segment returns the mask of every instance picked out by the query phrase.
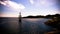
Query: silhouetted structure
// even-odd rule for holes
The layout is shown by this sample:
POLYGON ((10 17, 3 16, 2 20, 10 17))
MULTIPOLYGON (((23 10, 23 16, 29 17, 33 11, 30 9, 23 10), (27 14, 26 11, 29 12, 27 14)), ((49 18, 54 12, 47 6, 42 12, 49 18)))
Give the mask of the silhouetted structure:
POLYGON ((22 34, 22 27, 21 16, 21 11, 19 14, 19 28, 20 26, 19 30, 20 28, 19 34, 22 34))
POLYGON ((21 11, 19 14, 19 21, 21 24, 21 11))

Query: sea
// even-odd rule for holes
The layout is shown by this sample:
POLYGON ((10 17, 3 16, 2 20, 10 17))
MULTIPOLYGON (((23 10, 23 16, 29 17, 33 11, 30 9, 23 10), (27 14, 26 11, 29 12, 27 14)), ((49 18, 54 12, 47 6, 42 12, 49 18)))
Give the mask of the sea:
POLYGON ((0 34, 2 33, 3 34, 43 34, 52 30, 52 27, 45 24, 45 22, 49 20, 50 19, 44 18, 22 18, 21 21, 22 22, 20 22, 18 17, 0 17, 0 34))

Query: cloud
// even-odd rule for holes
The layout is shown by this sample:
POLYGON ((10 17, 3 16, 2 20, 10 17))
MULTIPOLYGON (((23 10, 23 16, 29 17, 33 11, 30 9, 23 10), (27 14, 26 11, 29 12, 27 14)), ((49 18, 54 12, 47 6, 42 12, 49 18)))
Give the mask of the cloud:
POLYGON ((7 5, 6 2, 4 2, 0 1, 0 5, 1 4, 6 6, 7 5))
POLYGON ((41 0, 40 4, 46 6, 51 6, 55 4, 56 2, 53 0, 42 0, 44 1, 41 0))
POLYGON ((33 4, 34 4, 34 0, 30 0, 30 3, 33 4))
POLYGON ((18 3, 11 1, 8 0, 4 1, 0 1, 0 4, 4 5, 11 8, 18 10, 24 9, 25 7, 25 6, 19 3, 18 3))
POLYGON ((34 6, 41 7, 39 6, 48 7, 55 5, 56 4, 56 0, 29 0, 31 4, 34 4, 34 6))
POLYGON ((9 1, 9 3, 8 3, 10 7, 14 8, 15 9, 24 9, 25 8, 22 4, 18 4, 15 2, 9 1))

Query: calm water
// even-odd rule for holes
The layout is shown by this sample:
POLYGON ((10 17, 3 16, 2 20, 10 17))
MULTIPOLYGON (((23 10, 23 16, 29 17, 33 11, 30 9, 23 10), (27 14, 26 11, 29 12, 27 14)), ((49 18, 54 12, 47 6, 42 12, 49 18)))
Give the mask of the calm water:
MULTIPOLYGON (((51 31, 52 28, 51 27, 44 24, 44 22, 45 22, 50 19, 38 18, 23 18, 22 21, 22 25, 21 29, 22 27, 21 31, 22 29, 22 34, 44 34, 46 32, 51 31)), ((4 33, 7 33, 7 30, 10 34, 14 34, 12 33, 17 34, 18 34, 19 30, 20 30, 19 27, 20 27, 19 24, 18 18, 5 18, 1 20, 2 22, 1 21, 0 25, 3 33, 4 30, 4 33)))
POLYGON ((44 22, 45 22, 50 19, 38 18, 36 18, 32 19, 34 18, 30 19, 32 18, 28 18, 26 19, 22 19, 22 27, 23 31, 22 29, 23 33, 24 34, 30 34, 28 33, 33 34, 44 34, 44 32, 46 32, 51 31, 51 27, 44 24, 44 22))

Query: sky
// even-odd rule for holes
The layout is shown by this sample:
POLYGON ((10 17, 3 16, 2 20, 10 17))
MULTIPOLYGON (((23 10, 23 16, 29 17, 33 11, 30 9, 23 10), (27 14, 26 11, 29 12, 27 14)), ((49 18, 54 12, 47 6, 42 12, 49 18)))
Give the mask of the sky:
POLYGON ((60 3, 59 2, 60 0, 0 0, 0 17, 18 17, 20 12, 21 12, 22 16, 22 17, 30 15, 36 16, 37 15, 47 15, 52 14, 50 15, 54 14, 58 14, 59 13, 60 15, 60 9, 59 11, 60 7, 60 3))

